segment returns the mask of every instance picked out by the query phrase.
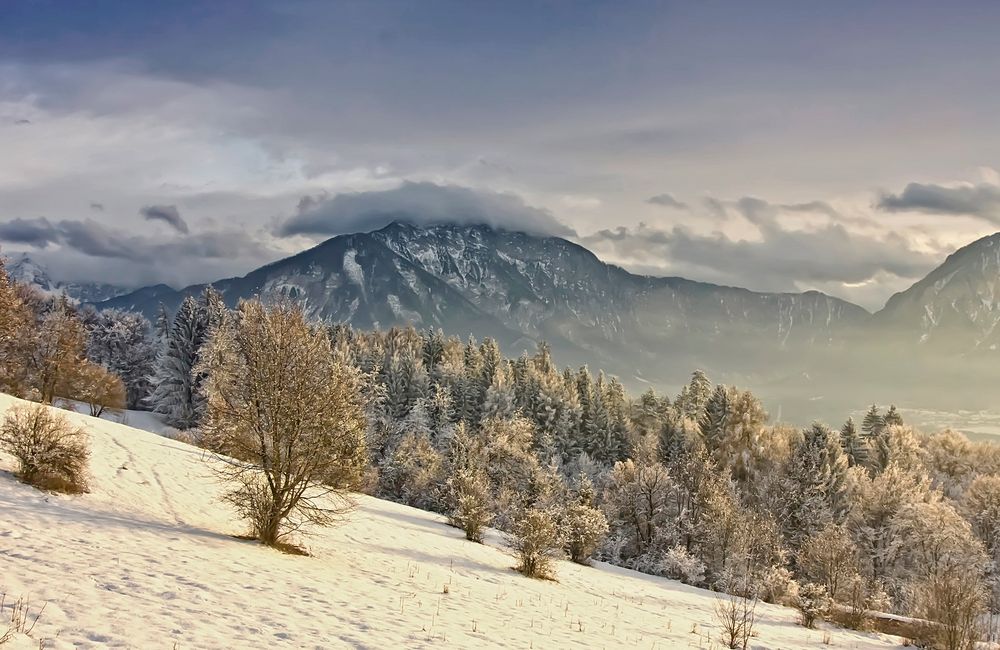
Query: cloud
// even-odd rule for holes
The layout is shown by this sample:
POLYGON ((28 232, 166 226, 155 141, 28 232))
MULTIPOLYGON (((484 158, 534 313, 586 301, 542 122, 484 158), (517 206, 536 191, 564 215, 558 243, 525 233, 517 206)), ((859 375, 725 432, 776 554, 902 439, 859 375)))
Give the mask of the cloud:
MULTIPOLYGON (((823 214, 829 206, 819 203, 785 205, 775 204, 753 197, 745 197, 733 202, 712 201, 713 209, 731 209, 753 224, 757 237, 737 238, 723 232, 697 233, 686 227, 658 228, 642 224, 635 228, 622 227, 600 231, 580 241, 633 270, 654 275, 678 275, 713 282, 773 291, 797 291, 818 287, 832 289, 845 296, 852 296, 851 287, 875 281, 881 283, 889 276, 913 281, 923 276, 940 262, 940 251, 921 251, 898 233, 879 237, 852 231, 830 218, 807 229, 785 226, 779 218, 782 213, 811 212, 823 214)), ((871 307, 871 292, 863 294, 871 307)))
POLYGON ((166 223, 180 233, 185 234, 189 233, 188 225, 181 216, 175 205, 151 205, 140 208, 140 214, 148 221, 158 220, 166 223))
POLYGON ((35 218, 31 219, 15 219, 0 223, 0 242, 32 247, 39 252, 31 254, 48 268, 54 279, 78 282, 106 282, 128 287, 135 287, 163 282, 179 287, 239 275, 295 252, 274 246, 274 242, 263 229, 226 228, 165 238, 161 235, 147 236, 129 234, 90 219, 84 220, 35 218))
POLYGON ((647 203, 682 210, 688 208, 687 204, 676 199, 672 194, 667 193, 663 193, 654 196, 647 199, 647 203))
POLYGON ((141 238, 118 235, 97 222, 90 220, 63 220, 57 223, 60 236, 60 244, 93 257, 98 257, 137 260, 146 258, 145 246, 141 238))
POLYGON ((272 251, 265 244, 244 230, 228 230, 210 231, 164 241, 161 237, 148 237, 120 234, 93 220, 61 220, 54 222, 44 218, 16 219, 0 223, 0 241, 43 249, 55 244, 90 257, 148 262, 172 260, 180 263, 187 259, 231 259, 251 255, 268 256, 272 251))
POLYGON ((1000 185, 985 183, 949 187, 935 184, 908 183, 900 194, 883 194, 877 204, 878 208, 891 212, 916 211, 930 214, 953 215, 968 215, 975 216, 994 223, 1000 223, 1000 185))
POLYGON ((331 197, 303 197, 298 206, 297 213, 279 226, 278 234, 282 236, 301 235, 329 236, 377 229, 395 221, 403 221, 419 225, 443 223, 470 224, 483 224, 495 227, 548 235, 573 236, 575 232, 557 220, 549 211, 529 206, 519 197, 513 194, 472 189, 463 186, 407 181, 397 188, 388 190, 338 194, 331 197))
POLYGON ((46 218, 37 218, 29 219, 17 218, 0 224, 0 240, 8 243, 23 244, 38 248, 44 248, 53 243, 58 243, 60 239, 59 229, 46 218))

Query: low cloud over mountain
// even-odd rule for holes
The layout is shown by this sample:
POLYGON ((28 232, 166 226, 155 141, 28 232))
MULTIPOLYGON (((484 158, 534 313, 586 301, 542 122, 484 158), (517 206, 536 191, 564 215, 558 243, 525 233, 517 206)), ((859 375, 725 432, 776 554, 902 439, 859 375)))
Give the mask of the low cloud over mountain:
POLYGON ((529 206, 515 194, 479 190, 461 186, 407 181, 395 189, 365 192, 343 193, 332 196, 305 197, 300 201, 296 214, 281 224, 277 231, 280 236, 300 235, 325 236, 374 230, 394 221, 401 221, 418 225, 449 223, 464 225, 483 225, 546 235, 573 236, 576 232, 560 222, 547 210, 529 206))

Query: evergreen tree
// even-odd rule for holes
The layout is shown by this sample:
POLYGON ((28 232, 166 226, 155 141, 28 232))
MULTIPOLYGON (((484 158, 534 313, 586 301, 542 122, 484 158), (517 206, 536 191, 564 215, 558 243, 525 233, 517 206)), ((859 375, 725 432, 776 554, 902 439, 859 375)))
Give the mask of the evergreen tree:
POLYGON ((604 399, 608 414, 608 432, 605 456, 610 464, 626 458, 630 454, 629 443, 630 434, 629 409, 624 387, 615 376, 608 381, 604 399))
POLYGON ((876 405, 872 404, 865 416, 862 422, 862 431, 866 440, 870 440, 874 436, 884 427, 885 422, 876 405))
POLYGON ((857 429, 852 416, 845 423, 841 429, 841 444, 850 467, 858 465, 864 465, 868 457, 868 449, 857 429))
POLYGON ((682 391, 675 403, 684 416, 697 422, 701 419, 704 410, 712 393, 712 384, 703 370, 696 370, 692 375, 690 382, 682 391))
POLYGON ((517 412, 510 370, 505 366, 500 366, 493 375, 493 379, 486 391, 482 411, 482 420, 494 418, 503 420, 513 418, 517 412))
POLYGON ((154 333, 157 341, 161 346, 165 344, 169 336, 172 321, 165 305, 161 302, 158 307, 154 333))
POLYGON ((590 392, 588 409, 584 413, 584 417, 581 424, 584 443, 584 449, 589 456, 601 463, 608 464, 614 452, 610 443, 610 429, 609 416, 605 401, 605 379, 602 371, 590 392))
POLYGON ((726 436, 729 427, 730 409, 730 389, 720 383, 713 391, 703 407, 701 416, 698 421, 699 429, 708 451, 714 455, 726 436))
POLYGON ((442 362, 444 355, 444 345, 445 341, 443 333, 439 330, 428 330, 423 337, 422 354, 423 365, 433 377, 438 365, 442 362))
POLYGON ((148 320, 140 314, 115 310, 107 310, 88 315, 86 327, 88 336, 86 352, 92 362, 99 364, 121 379, 125 388, 127 408, 138 408, 150 393, 151 387, 150 377, 155 370, 156 350, 151 338, 151 326, 148 320))
POLYGON ((193 372, 199 358, 199 352, 204 339, 205 323, 198 305, 192 297, 186 297, 180 306, 174 318, 167 344, 157 363, 157 370, 152 382, 154 387, 149 399, 154 411, 165 416, 167 423, 179 429, 189 429, 197 424, 197 395, 193 372))
POLYGON ((882 420, 882 424, 886 427, 891 426, 903 426, 904 422, 901 416, 894 405, 891 405, 882 420))
POLYGON ((784 494, 785 499, 783 517, 786 538, 796 547, 806 538, 816 533, 829 523, 840 523, 846 518, 849 503, 847 499, 848 473, 847 460, 841 449, 839 436, 823 425, 816 423, 803 432, 803 439, 794 452, 788 466, 784 494))

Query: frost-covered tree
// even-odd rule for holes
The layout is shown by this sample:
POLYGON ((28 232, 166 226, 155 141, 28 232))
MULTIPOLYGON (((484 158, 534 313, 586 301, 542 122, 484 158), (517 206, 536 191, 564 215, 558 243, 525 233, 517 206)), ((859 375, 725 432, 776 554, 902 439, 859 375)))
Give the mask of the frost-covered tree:
POLYGON ((205 439, 215 450, 238 460, 219 462, 217 468, 228 487, 225 498, 250 523, 253 534, 265 544, 274 545, 306 523, 327 524, 351 505, 344 490, 356 485, 366 462, 364 409, 361 397, 361 373, 335 359, 326 333, 308 324, 300 309, 289 306, 264 307, 257 301, 241 303, 236 313, 220 321, 196 371, 204 373, 207 404, 203 426, 205 439))
POLYGON ((151 326, 148 320, 140 314, 115 310, 106 310, 92 315, 85 320, 88 335, 87 356, 91 361, 101 365, 120 378, 125 387, 127 408, 137 409, 151 392, 151 380, 156 360, 156 347, 152 339, 151 326))
POLYGON ((562 548, 562 538, 556 515, 543 508, 531 507, 516 515, 510 532, 507 537, 507 544, 515 553, 518 559, 517 570, 528 577, 545 578, 553 578, 553 561, 562 548))
POLYGON ((595 492, 590 478, 585 474, 580 474, 577 478, 577 486, 574 497, 566 509, 562 520, 563 534, 567 553, 572 561, 582 564, 589 564, 591 557, 608 531, 608 522, 603 512, 594 506, 595 492))
POLYGON ((83 326, 74 309, 65 296, 61 296, 52 307, 41 319, 31 351, 29 370, 34 379, 34 385, 39 392, 44 403, 52 403, 53 399, 58 396, 58 388, 66 385, 84 361, 86 336, 83 326))
POLYGON ((989 556, 995 564, 1000 565, 1000 476, 994 475, 980 475, 974 479, 964 495, 963 508, 977 536, 983 544, 989 556))
POLYGON ((795 548, 805 539, 830 523, 842 522, 848 513, 848 464, 840 446, 839 435, 822 425, 817 423, 804 431, 802 440, 793 453, 788 465, 784 487, 783 518, 785 534, 795 548))
POLYGON ((148 400, 156 413, 162 414, 170 425, 183 430, 198 425, 197 407, 199 400, 193 371, 199 359, 199 353, 205 339, 207 323, 195 299, 187 296, 181 304, 174 318, 166 346, 160 355, 152 382, 153 390, 148 400))
POLYGON ((899 537, 900 530, 895 521, 896 514, 908 504, 917 503, 932 498, 928 479, 910 473, 900 466, 890 464, 885 471, 873 477, 861 472, 854 472, 855 496, 855 505, 848 520, 848 525, 859 551, 858 557, 862 563, 865 575, 875 580, 882 581, 892 577, 906 539, 899 537))
POLYGON ((830 597, 836 600, 841 596, 852 578, 857 572, 857 549, 848 531, 844 526, 831 523, 806 539, 797 553, 797 563, 801 576, 805 581, 823 585, 830 597))
POLYGON ((0 257, 0 390, 17 395, 23 395, 28 389, 29 355, 35 339, 34 315, 19 293, 16 285, 11 282, 0 257))
POLYGON ((666 468, 658 463, 638 463, 629 459, 615 464, 610 475, 605 497, 605 505, 615 526, 625 532, 629 541, 625 550, 628 559, 640 556, 649 551, 658 535, 667 534, 666 526, 671 516, 670 501, 674 485, 666 468))
POLYGON ((449 516, 451 523, 464 531, 467 540, 481 542, 485 527, 489 525, 493 518, 488 480, 483 472, 474 468, 464 468, 457 471, 447 482, 448 498, 450 507, 449 516))
POLYGON ((858 465, 865 465, 868 457, 868 448, 862 436, 859 432, 852 417, 849 417, 841 429, 840 434, 841 445, 848 461, 848 465, 851 467, 858 465))
POLYGON ((697 370, 693 373, 689 384, 685 386, 675 403, 676 407, 684 417, 695 421, 699 421, 712 393, 712 384, 703 370, 697 370))

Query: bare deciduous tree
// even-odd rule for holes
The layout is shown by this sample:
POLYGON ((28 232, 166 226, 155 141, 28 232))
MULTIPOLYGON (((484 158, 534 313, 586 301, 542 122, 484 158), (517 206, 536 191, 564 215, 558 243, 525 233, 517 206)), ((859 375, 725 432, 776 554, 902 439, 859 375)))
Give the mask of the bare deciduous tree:
POLYGON ((220 459, 220 475, 231 486, 225 497, 251 525, 253 535, 265 544, 275 545, 306 523, 327 525, 353 505, 344 491, 357 483, 365 464, 365 419, 361 396, 361 373, 336 359, 326 333, 308 324, 300 309, 287 305, 265 307, 258 301, 244 302, 221 322, 205 350, 197 371, 206 373, 205 389, 207 404, 203 429, 207 446, 236 460, 220 459))

